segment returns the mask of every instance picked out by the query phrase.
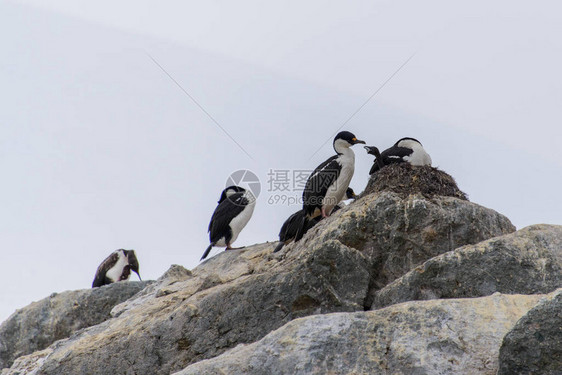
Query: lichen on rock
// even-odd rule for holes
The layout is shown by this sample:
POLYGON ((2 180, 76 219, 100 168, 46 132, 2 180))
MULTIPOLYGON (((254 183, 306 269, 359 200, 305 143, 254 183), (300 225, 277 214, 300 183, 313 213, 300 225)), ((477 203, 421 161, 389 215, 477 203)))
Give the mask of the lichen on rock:
POLYGON ((513 233, 497 237, 471 245, 462 246, 454 250, 432 258, 380 290, 376 294, 373 308, 379 308, 406 301, 442 298, 466 298, 490 295, 496 292, 512 294, 532 294, 549 293, 562 286, 562 226, 544 225, 529 226, 513 233))
POLYGON ((110 313, 113 307, 131 297, 147 286, 150 282, 131 282, 116 283, 97 288, 54 293, 48 297, 15 312, 0 327, 0 368, 10 367, 15 358, 46 348, 54 342, 68 337, 81 329, 96 325, 110 318, 110 313))
POLYGON ((498 375, 524 374, 549 375, 562 374, 562 288, 542 300, 517 322, 504 338, 500 350, 498 375))
POLYGON ((371 374, 385 373, 402 374, 481 374, 492 375, 496 373, 498 366, 497 356, 502 337, 517 320, 541 299, 542 295, 524 296, 497 295, 472 299, 438 300, 398 304, 380 310, 345 314, 339 313, 313 316, 295 320, 269 334, 258 342, 248 345, 241 345, 220 356, 191 365, 173 375, 253 375, 276 374, 306 375, 371 374))

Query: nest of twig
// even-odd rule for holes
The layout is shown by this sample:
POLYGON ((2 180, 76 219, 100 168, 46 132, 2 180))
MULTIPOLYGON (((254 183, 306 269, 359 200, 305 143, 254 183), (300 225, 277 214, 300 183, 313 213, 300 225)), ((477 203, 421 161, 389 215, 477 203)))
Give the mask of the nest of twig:
POLYGON ((453 177, 446 173, 436 168, 428 166, 412 166, 408 163, 389 164, 373 174, 368 183, 363 195, 377 192, 388 191, 400 194, 405 197, 411 194, 420 193, 426 197, 431 198, 435 196, 449 196, 458 198, 464 200, 468 200, 468 196, 459 189, 453 177))

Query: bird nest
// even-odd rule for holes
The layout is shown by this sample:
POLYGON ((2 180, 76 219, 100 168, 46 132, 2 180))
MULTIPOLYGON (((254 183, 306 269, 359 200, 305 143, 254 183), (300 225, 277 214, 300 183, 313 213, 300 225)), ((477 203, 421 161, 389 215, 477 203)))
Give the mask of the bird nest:
POLYGON ((373 174, 370 179, 365 190, 364 194, 368 194, 377 192, 390 191, 405 196, 412 194, 420 193, 428 198, 436 196, 449 196, 458 198, 464 200, 468 200, 468 196, 459 189, 453 177, 446 173, 436 168, 429 166, 412 166, 408 163, 398 163, 386 166, 373 174))

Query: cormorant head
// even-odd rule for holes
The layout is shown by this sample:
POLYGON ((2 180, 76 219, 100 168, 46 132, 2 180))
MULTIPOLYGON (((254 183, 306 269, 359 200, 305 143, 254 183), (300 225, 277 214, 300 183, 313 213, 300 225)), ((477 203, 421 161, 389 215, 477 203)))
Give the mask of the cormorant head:
POLYGON ((239 186, 232 185, 223 190, 219 200, 218 202, 219 204, 227 198, 229 197, 233 194, 242 192, 242 193, 246 191, 245 189, 239 186))
POLYGON ((365 150, 366 148, 367 153, 373 155, 377 157, 381 154, 380 153, 377 147, 373 146, 364 146, 365 150))
POLYGON ((141 281, 142 281, 139 271, 139 264, 134 250, 125 250, 121 249, 124 253, 128 261, 128 265, 129 269, 136 273, 141 281))
POLYGON ((356 195, 352 188, 350 187, 348 187, 346 191, 346 199, 356 199, 356 195))
POLYGON ((334 149, 336 153, 341 154, 345 149, 350 147, 356 144, 365 144, 365 142, 361 140, 358 140, 354 134, 350 132, 346 131, 341 131, 343 132, 338 133, 334 139, 333 144, 334 149))
POLYGON ((409 137, 404 137, 397 141, 394 146, 400 147, 411 148, 415 145, 416 146, 420 145, 419 146, 423 147, 421 143, 417 139, 409 137))

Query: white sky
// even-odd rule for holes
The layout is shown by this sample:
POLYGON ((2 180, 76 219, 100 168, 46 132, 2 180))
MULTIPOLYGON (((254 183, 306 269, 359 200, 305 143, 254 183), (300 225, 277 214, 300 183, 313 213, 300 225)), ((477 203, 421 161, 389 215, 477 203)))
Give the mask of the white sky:
MULTIPOLYGON (((383 150, 404 135, 419 138, 432 156, 435 165, 452 174, 471 200, 507 215, 518 228, 540 222, 562 224, 561 174, 562 107, 562 5, 556 2, 488 1, 455 2, 445 1, 262 2, 106 1, 31 1, 0 1, 0 101, 0 168, 4 180, 0 188, 0 322, 16 309, 55 292, 90 287, 97 265, 115 248, 137 249, 143 279, 156 279, 174 262, 193 269, 208 242, 206 227, 228 175, 238 169, 251 169, 262 179, 263 187, 254 216, 235 244, 239 246, 276 239, 280 225, 298 206, 268 205, 267 176, 269 169, 311 169, 333 153, 330 142, 310 159, 327 138, 413 54, 411 61, 343 128, 383 150), (146 55, 152 55, 253 157, 249 159, 146 55)), ((372 159, 356 146, 356 173, 351 187, 362 192, 372 159)))

